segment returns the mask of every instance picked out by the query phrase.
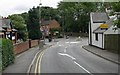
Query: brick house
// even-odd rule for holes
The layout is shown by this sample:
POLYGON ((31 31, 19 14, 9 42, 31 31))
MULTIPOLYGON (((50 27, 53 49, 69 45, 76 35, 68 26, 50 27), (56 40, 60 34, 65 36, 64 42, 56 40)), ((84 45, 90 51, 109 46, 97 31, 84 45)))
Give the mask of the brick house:
POLYGON ((47 36, 49 35, 51 29, 61 29, 60 24, 55 20, 47 20, 49 21, 44 21, 41 23, 41 27, 40 28, 44 35, 47 36))

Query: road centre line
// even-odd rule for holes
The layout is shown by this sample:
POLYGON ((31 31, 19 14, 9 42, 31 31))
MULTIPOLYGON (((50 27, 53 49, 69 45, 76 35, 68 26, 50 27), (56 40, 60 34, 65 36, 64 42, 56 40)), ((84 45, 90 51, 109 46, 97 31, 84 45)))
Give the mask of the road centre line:
POLYGON ((93 74, 82 66, 78 63, 75 61, 73 62, 85 71, 91 75, 93 75, 93 74))
POLYGON ((30 64, 28 69, 27 72, 29 74, 32 66, 37 56, 41 51, 40 51, 36 53, 35 56, 32 61, 31 64, 30 64))
MULTIPOLYGON (((39 59, 37 57, 40 52, 40 56, 42 52, 48 48, 48 47, 44 49, 43 48, 41 52, 41 50, 36 53, 30 65, 29 66, 27 71, 28 75, 29 75, 34 62, 35 62, 36 59, 39 59)), ((49 46, 49 47, 50 48, 52 45, 49 46)))
POLYGON ((41 56, 39 62, 38 70, 38 74, 40 75, 41 70, 40 72, 41 69, 41 66, 42 58, 45 52, 44 50, 41 54, 41 56))
POLYGON ((34 71, 35 75, 36 75, 37 71, 37 66, 39 62, 42 52, 41 52, 37 59, 35 66, 35 70, 34 71))

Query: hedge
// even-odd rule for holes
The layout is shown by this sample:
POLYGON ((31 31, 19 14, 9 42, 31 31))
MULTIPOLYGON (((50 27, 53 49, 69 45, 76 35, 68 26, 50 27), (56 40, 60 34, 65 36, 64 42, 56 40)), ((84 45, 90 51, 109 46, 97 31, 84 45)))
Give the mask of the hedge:
POLYGON ((0 52, 2 52, 2 70, 3 70, 9 65, 13 63, 15 58, 14 49, 13 45, 11 40, 6 39, 2 39, 2 48, 0 52))
POLYGON ((0 37, 0 74, 2 71, 2 39, 0 37))

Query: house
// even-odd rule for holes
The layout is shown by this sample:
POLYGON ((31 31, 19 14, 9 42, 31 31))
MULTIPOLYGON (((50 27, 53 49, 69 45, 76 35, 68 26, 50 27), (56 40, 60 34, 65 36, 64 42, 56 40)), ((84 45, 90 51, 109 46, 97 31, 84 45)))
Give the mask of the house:
POLYGON ((50 20, 46 21, 43 21, 41 24, 40 29, 46 37, 47 36, 49 35, 50 32, 51 34, 50 30, 53 29, 60 29, 61 28, 59 23, 55 20, 50 20))
POLYGON ((9 39, 13 41, 13 43, 16 43, 17 39, 17 30, 12 27, 11 20, 7 18, 0 17, 0 38, 4 38, 9 39))
MULTIPOLYGON (((116 33, 117 35, 120 34, 119 31, 119 29, 115 31, 114 29, 113 31, 114 26, 113 21, 114 21, 116 17, 114 17, 110 18, 107 14, 107 13, 102 12, 104 13, 96 12, 94 13, 93 11, 91 14, 90 12, 90 17, 89 32, 89 45, 92 45, 98 47, 102 49, 107 49, 109 48, 105 46, 108 46, 108 42, 109 42, 110 45, 110 41, 108 41, 106 43, 107 37, 108 39, 108 34, 112 35, 112 33, 114 37, 116 33)), ((114 40, 113 42, 115 42, 114 40)), ((117 44, 117 41, 116 42, 117 44)))

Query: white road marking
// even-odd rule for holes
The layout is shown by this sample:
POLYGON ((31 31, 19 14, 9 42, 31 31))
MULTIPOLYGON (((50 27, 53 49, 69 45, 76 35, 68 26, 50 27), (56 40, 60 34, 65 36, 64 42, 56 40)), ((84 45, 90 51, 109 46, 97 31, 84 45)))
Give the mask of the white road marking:
POLYGON ((64 51, 66 54, 67 47, 65 47, 64 51))
POLYGON ((73 59, 74 60, 75 60, 77 59, 72 56, 68 54, 64 53, 58 53, 58 54, 63 56, 67 56, 73 59))
POLYGON ((58 45, 61 46, 63 45, 58 45))
POLYGON ((64 49, 65 54, 66 53, 66 49, 64 49))
POLYGON ((29 66, 27 73, 30 73, 30 70, 37 56, 40 52, 40 51, 36 53, 35 56, 32 61, 30 65, 29 66))
POLYGON ((69 44, 68 43, 74 44, 77 43, 81 43, 79 42, 65 42, 65 43, 69 44))
POLYGON ((59 42, 56 43, 59 44, 59 42))
POLYGON ((79 42, 70 42, 74 44, 77 43, 81 43, 79 42))
POLYGON ((73 62, 85 71, 91 75, 94 75, 92 73, 79 64, 75 61, 73 62))
POLYGON ((22 56, 24 54, 20 54, 20 55, 15 56, 18 58, 22 56))
POLYGON ((67 43, 71 43, 69 42, 64 42, 67 43))

